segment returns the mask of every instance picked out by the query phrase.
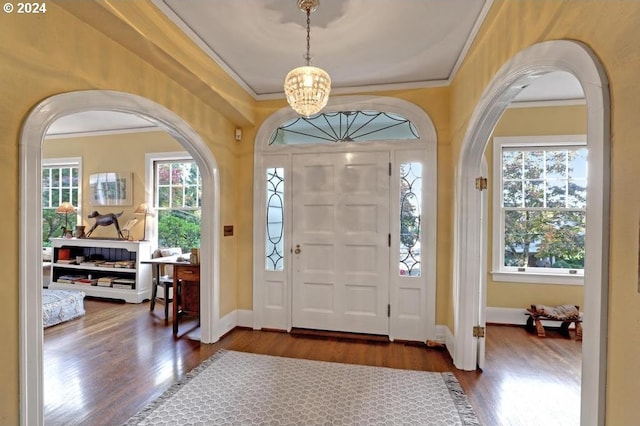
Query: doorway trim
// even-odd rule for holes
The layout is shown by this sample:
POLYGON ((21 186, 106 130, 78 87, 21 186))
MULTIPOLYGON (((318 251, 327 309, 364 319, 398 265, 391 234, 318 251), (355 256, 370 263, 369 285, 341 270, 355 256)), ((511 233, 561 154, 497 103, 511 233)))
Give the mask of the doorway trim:
MULTIPOLYGON (((253 329, 267 329, 292 330, 291 313, 292 293, 290 264, 276 278, 268 279, 264 270, 264 214, 265 196, 263 192, 265 184, 261 174, 264 167, 278 167, 282 164, 290 164, 290 157, 298 153, 356 152, 388 150, 394 159, 402 151, 421 151, 424 167, 423 181, 431 182, 423 190, 423 206, 430 206, 423 209, 424 217, 422 222, 423 248, 430 253, 436 253, 437 185, 437 135, 435 125, 427 112, 416 104, 399 98, 379 96, 338 96, 330 99, 323 112, 370 110, 396 113, 408 119, 417 127, 421 141, 377 141, 349 144, 320 144, 316 147, 305 145, 268 145, 272 132, 285 121, 299 117, 290 107, 281 108, 269 116, 260 127, 257 133, 254 146, 253 245, 254 266, 253 271, 253 329), (266 283, 277 289, 270 296, 266 290, 266 283)), ((397 319, 392 307, 389 336, 391 340, 395 339, 423 341, 436 338, 436 255, 423 259, 424 297, 419 298, 425 316, 424 326, 411 328, 397 319)), ((289 242, 292 230, 290 223, 285 225, 285 240, 289 242)), ((391 290, 390 301, 393 306, 395 296, 391 290)), ((292 249, 286 242, 285 253, 292 249)), ((285 197, 285 203, 291 206, 291 200, 285 197)))
POLYGON ((20 201, 19 260, 20 384, 20 420, 23 425, 40 425, 44 423, 43 371, 42 282, 41 257, 33 254, 41 252, 41 197, 33 195, 41 192, 42 147, 47 129, 56 120, 67 115, 88 111, 113 111, 138 115, 153 123, 176 139, 193 157, 200 169, 204 188, 211 189, 202 193, 202 209, 201 234, 211 238, 201 238, 202 263, 201 312, 201 342, 212 343, 219 339, 221 331, 219 325, 219 259, 220 187, 217 163, 206 143, 189 125, 177 115, 163 106, 140 96, 122 92, 99 90, 87 90, 54 95, 39 103, 29 114, 23 126, 20 141, 20 201))
POLYGON ((488 223, 473 213, 480 200, 481 193, 474 188, 475 177, 482 175, 481 165, 485 148, 494 128, 507 106, 520 91, 538 77, 552 71, 565 71, 574 75, 583 86, 587 107, 587 146, 589 150, 588 204, 586 209, 587 225, 585 249, 584 309, 587 314, 584 321, 581 408, 581 425, 603 425, 605 420, 605 398, 608 290, 610 138, 610 104, 608 82, 604 69, 595 54, 585 45, 579 42, 566 40, 540 42, 517 54, 502 66, 482 95, 471 117, 462 145, 456 173, 454 240, 454 332, 455 336, 454 361, 456 367, 465 370, 475 370, 478 353, 476 341, 471 331, 485 306, 480 306, 480 281, 482 252, 487 248, 481 246, 481 236, 488 223))

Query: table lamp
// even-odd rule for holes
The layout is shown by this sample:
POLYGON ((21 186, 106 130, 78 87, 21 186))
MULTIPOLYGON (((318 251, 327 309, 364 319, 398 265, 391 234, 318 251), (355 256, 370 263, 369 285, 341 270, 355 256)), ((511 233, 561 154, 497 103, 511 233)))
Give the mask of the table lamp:
POLYGON ((146 220, 147 216, 153 216, 153 212, 152 211, 146 203, 141 203, 137 208, 134 213, 136 215, 140 215, 144 216, 143 223, 143 237, 142 241, 146 241, 146 220))
POLYGON ((68 228, 68 215, 69 213, 73 213, 75 212, 75 208, 72 204, 71 202, 64 202, 56 209, 56 213, 61 214, 65 213, 65 225, 63 228, 63 237, 66 232, 67 232, 68 228))

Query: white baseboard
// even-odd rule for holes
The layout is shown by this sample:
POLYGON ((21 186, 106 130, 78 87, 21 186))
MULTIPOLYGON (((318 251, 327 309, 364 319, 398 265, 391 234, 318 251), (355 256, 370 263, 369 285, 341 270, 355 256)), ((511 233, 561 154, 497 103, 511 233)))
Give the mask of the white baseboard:
MULTIPOLYGON (((486 307, 486 323, 521 325, 526 325, 527 316, 525 314, 525 309, 516 308, 486 307)), ((253 311, 245 309, 238 309, 226 315, 221 321, 222 326, 220 330, 226 330, 223 334, 228 332, 236 326, 253 328, 253 311)), ((435 340, 439 342, 447 344, 447 346, 451 345, 453 341, 453 336, 447 325, 436 325, 436 333, 435 340)), ((552 326, 555 322, 549 322, 552 326)))
MULTIPOLYGON (((486 307, 486 323, 517 325, 525 325, 527 318, 525 314, 525 309, 513 308, 491 307, 486 307)), ((236 326, 253 328, 253 310, 239 309, 233 311, 222 318, 220 322, 220 327, 221 335, 225 334, 232 330, 236 326)), ((436 325, 436 333, 435 340, 441 343, 445 343, 449 347, 453 345, 454 338, 448 326, 444 325, 436 325)), ((549 322, 549 325, 553 326, 555 322, 549 322)))
POLYGON ((237 325, 243 327, 253 328, 253 310, 240 309, 238 310, 237 311, 237 325))
POLYGON ((245 310, 239 309, 233 311, 221 318, 218 325, 218 336, 222 336, 226 334, 238 326, 242 327, 246 327, 253 328, 253 312, 250 310, 245 310))
MULTIPOLYGON (((511 325, 520 325, 524 326, 526 324, 527 316, 525 313, 526 309, 491 307, 486 307, 486 322, 489 323, 511 325)), ((453 334, 447 325, 436 325, 436 332, 435 341, 445 344, 448 351, 452 358, 454 357, 455 339, 453 334)), ((558 327, 559 322, 553 321, 543 321, 542 322, 545 327, 558 327)), ((575 324, 571 323, 569 328, 575 328, 575 324)))
POLYGON ((437 341, 446 345, 447 350, 453 359, 455 341, 454 337, 450 330, 448 326, 444 325, 436 325, 436 341, 437 341))
POLYGON ((237 311, 233 311, 221 318, 218 324, 218 331, 217 336, 223 336, 232 330, 237 326, 237 311))
MULTIPOLYGON (((494 307, 486 307, 486 322, 489 323, 511 325, 519 325, 524 326, 528 317, 525 313, 527 309, 494 307)), ((436 325, 436 332, 435 341, 446 344, 446 348, 453 359, 455 344, 455 337, 447 325, 436 325)), ((556 321, 546 321, 542 321, 544 327, 558 327, 559 323, 556 321)), ((571 323, 569 328, 575 328, 575 324, 571 323)))
POLYGON ((487 307, 485 312, 486 314, 486 322, 489 323, 503 324, 520 325, 525 325, 527 317, 525 314, 526 310, 524 309, 513 308, 491 307, 487 307))

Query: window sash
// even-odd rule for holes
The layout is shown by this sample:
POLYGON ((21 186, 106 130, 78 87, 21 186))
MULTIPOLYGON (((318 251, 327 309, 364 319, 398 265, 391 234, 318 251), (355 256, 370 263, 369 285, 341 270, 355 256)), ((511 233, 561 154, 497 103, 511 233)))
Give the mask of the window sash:
POLYGON ((155 223, 157 240, 159 247, 180 247, 184 252, 200 246, 200 230, 202 187, 202 180, 199 169, 192 158, 180 154, 160 157, 148 157, 153 169, 153 205, 157 213, 155 223))
MULTIPOLYGON (((584 135, 538 137, 494 138, 494 233, 493 266, 494 279, 497 274, 538 275, 583 276, 584 267, 549 267, 540 259, 541 265, 535 266, 522 265, 512 266, 507 264, 506 220, 508 216, 519 212, 558 218, 569 217, 584 218, 586 209, 587 181, 586 142, 584 135), (514 157, 519 155, 522 163, 519 170, 513 163, 504 164, 502 160, 514 161, 514 157), (529 154, 537 167, 528 168, 525 162, 529 154), (571 156, 567 153, 576 153, 577 163, 571 163, 571 156), (559 167, 561 155, 564 155, 564 167, 559 167), (550 165, 545 162, 549 157, 553 157, 550 165), (520 188, 512 189, 519 184, 520 188)), ((559 224, 567 229, 567 233, 576 237, 578 248, 580 239, 584 249, 584 234, 579 222, 571 223, 564 223, 560 220, 559 224), (574 229, 569 229, 572 224, 574 229)), ((536 245, 540 245, 543 241, 537 240, 536 245)))
POLYGON ((188 160, 176 159, 174 160, 158 160, 154 162, 154 206, 158 211, 171 210, 197 211, 201 210, 202 186, 202 181, 198 167, 193 160, 188 160), (189 177, 184 175, 194 171, 195 176, 189 177), (190 170, 183 170, 186 166, 190 170))
POLYGON ((46 165, 42 167, 42 192, 43 190, 42 205, 42 209, 55 209, 63 202, 71 202, 74 206, 78 207, 79 194, 81 189, 80 185, 79 166, 76 164, 60 165, 48 166, 46 165))
POLYGON ((77 225, 82 206, 81 163, 81 158, 60 158, 56 159, 44 159, 41 170, 41 192, 42 240, 43 246, 50 246, 49 238, 61 236, 60 226, 67 226, 71 229, 77 225), (71 202, 76 209, 76 213, 64 215, 56 214, 55 210, 64 202, 71 202))

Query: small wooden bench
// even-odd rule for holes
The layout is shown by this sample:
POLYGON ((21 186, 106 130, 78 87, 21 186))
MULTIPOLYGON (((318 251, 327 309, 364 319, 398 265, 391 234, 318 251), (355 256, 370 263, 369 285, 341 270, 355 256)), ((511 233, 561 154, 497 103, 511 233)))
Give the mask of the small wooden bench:
MULTIPOLYGON (((539 314, 533 304, 531 307, 526 309, 525 315, 528 315, 526 326, 526 330, 533 333, 534 329, 537 333, 538 337, 545 337, 546 335, 542 322, 542 320, 560 322, 560 331, 562 335, 570 338, 569 327, 571 323, 575 323, 575 340, 580 341, 582 340, 582 315, 576 318, 565 320, 552 318, 539 314)), ((579 306, 576 306, 579 312, 579 306)))

